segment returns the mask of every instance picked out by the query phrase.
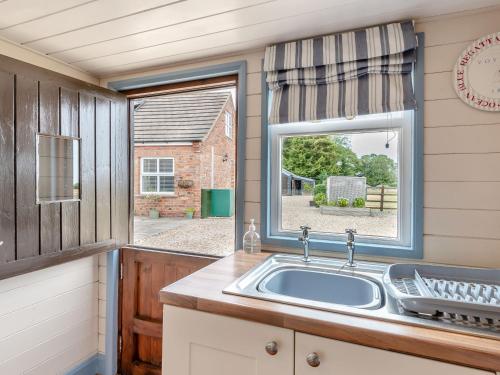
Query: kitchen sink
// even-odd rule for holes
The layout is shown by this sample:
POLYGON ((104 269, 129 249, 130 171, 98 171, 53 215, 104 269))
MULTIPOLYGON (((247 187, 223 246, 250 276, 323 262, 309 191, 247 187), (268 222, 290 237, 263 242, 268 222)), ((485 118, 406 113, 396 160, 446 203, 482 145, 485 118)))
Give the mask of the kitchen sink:
POLYGON ((481 325, 464 324, 463 320, 456 323, 445 316, 438 315, 434 316, 420 315, 402 309, 397 300, 387 293, 383 283, 384 273, 389 268, 388 264, 358 261, 356 267, 348 267, 345 260, 332 258, 310 257, 310 262, 304 262, 302 256, 291 254, 274 254, 239 278, 223 290, 224 293, 264 300, 314 309, 340 313, 355 316, 370 317, 375 319, 469 334, 485 337, 499 339, 500 335, 499 326, 481 325))
POLYGON ((259 283, 258 288, 263 293, 287 296, 293 298, 335 304, 371 309, 380 307, 381 303, 381 297, 379 287, 372 281, 359 277, 333 273, 328 271, 304 269, 298 268, 283 268, 271 273, 259 283))
POLYGON ((343 307, 372 310, 382 308, 384 301, 383 294, 379 280, 385 268, 377 265, 365 264, 360 264, 354 269, 345 266, 345 261, 331 259, 311 258, 310 262, 304 263, 301 257, 293 255, 273 255, 260 265, 250 271, 224 290, 225 293, 235 294, 272 301, 332 311, 337 311, 343 307))

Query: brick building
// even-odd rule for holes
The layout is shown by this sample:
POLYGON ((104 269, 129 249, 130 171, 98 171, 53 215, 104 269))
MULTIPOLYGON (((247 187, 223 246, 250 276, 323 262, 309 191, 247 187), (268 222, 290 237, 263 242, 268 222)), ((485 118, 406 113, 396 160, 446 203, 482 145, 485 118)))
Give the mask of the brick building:
POLYGON ((224 188, 234 189, 235 183, 235 140, 236 136, 235 121, 235 110, 230 91, 199 91, 187 93, 165 95, 143 99, 136 104, 134 114, 134 175, 135 215, 148 216, 150 208, 156 207, 160 212, 160 216, 175 217, 183 217, 187 208, 195 208, 195 217, 200 217, 201 203, 201 189, 224 188), (161 196, 158 203, 147 198, 151 195, 161 196))

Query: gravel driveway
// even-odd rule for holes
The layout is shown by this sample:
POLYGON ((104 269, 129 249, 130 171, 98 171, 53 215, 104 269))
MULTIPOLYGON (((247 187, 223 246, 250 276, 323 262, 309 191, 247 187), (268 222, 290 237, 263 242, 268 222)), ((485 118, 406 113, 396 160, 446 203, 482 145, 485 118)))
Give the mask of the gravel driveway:
POLYGON ((310 226, 313 231, 344 233, 346 228, 355 228, 359 234, 378 236, 386 236, 397 237, 397 217, 396 213, 388 213, 382 216, 371 217, 369 216, 363 217, 325 215, 321 215, 319 208, 309 206, 310 196, 284 196, 282 202, 282 225, 284 229, 294 230, 298 230, 300 226, 306 224, 310 226))
MULTIPOLYGON (((167 218, 153 219, 135 217, 135 231, 136 237, 135 244, 154 248, 214 255, 225 256, 234 252, 234 240, 235 222, 234 217, 230 218, 184 219, 167 218)), ((312 231, 344 233, 346 228, 355 228, 359 234, 379 236, 397 236, 397 214, 389 213, 383 216, 370 217, 337 216, 320 214, 319 208, 309 206, 310 196, 284 196, 283 200, 282 211, 283 229, 298 230, 300 225, 307 224, 312 227, 312 231)))
POLYGON ((137 233, 143 233, 149 230, 149 235, 140 238, 135 240, 135 244, 148 247, 154 248, 197 253, 221 256, 225 256, 234 252, 234 240, 235 224, 234 217, 229 218, 183 219, 166 218, 143 220, 136 218, 134 231, 137 233), (145 230, 144 226, 151 227, 145 230), (157 230, 154 229, 156 225, 157 230))

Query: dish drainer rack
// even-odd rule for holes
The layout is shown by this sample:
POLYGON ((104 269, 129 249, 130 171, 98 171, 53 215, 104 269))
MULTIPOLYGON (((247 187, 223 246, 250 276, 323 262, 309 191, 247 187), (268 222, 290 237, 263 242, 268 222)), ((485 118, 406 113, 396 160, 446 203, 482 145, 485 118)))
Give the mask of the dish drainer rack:
POLYGON ((484 269, 411 264, 395 264, 388 267, 383 277, 383 281, 389 294, 396 299, 401 307, 408 312, 449 322, 464 325, 489 328, 500 332, 500 269, 484 269))

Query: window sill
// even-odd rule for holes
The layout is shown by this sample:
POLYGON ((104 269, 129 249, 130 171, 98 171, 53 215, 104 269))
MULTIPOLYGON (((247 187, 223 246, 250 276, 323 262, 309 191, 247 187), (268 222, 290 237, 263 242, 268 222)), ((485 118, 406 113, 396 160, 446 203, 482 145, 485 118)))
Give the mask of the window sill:
MULTIPOLYGON (((414 259, 423 259, 423 253, 421 247, 417 248, 414 246, 405 246, 381 244, 373 244, 360 242, 356 242, 355 253, 374 256, 394 257, 414 259)), ((325 240, 310 238, 310 250, 314 250, 327 252, 346 253, 346 246, 345 242, 325 240)), ((262 243, 283 248, 294 248, 302 249, 303 245, 295 237, 285 236, 268 236, 264 235, 260 238, 262 243)))
POLYGON ((148 196, 155 195, 162 197, 177 197, 177 194, 175 193, 142 193, 138 195, 135 195, 135 197, 143 198, 147 198, 148 196))

